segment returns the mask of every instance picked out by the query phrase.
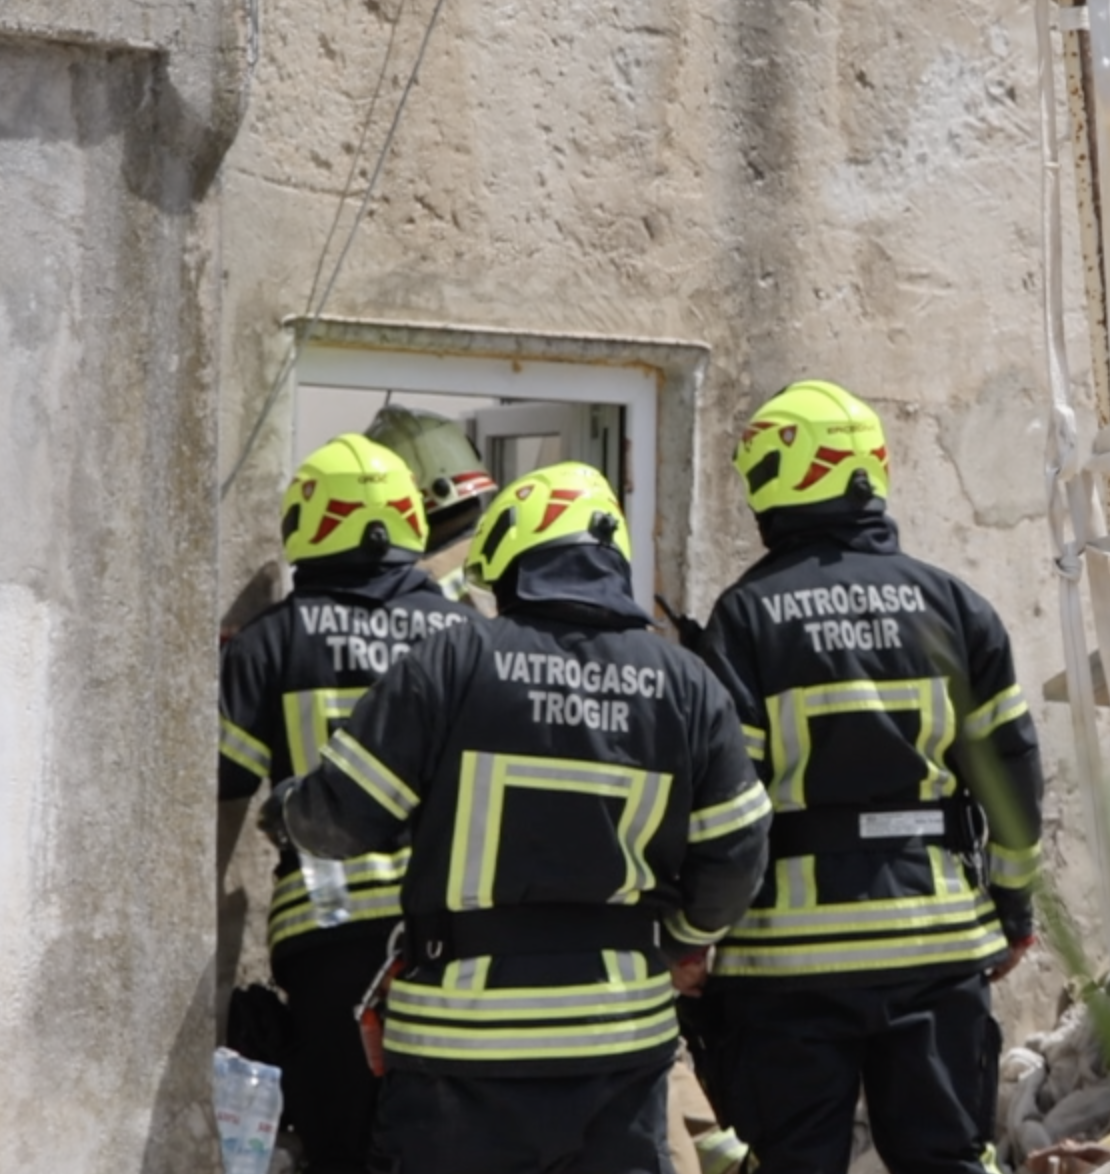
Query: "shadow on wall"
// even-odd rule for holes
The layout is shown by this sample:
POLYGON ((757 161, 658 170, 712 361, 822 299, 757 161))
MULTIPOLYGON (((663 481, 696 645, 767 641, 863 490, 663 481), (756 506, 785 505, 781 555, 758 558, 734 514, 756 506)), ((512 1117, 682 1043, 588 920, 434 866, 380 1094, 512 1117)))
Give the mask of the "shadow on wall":
POLYGON ((278 560, 270 560, 261 566, 244 586, 222 617, 220 623, 220 640, 222 645, 260 613, 283 598, 282 572, 278 560))
MULTIPOLYGON (((0 99, 0 139, 33 139, 42 142, 71 142, 84 149, 120 136, 123 144, 122 175, 128 191, 168 215, 189 214, 204 197, 241 123, 245 86, 241 70, 215 84, 218 97, 208 118, 200 115, 182 96, 172 82, 169 55, 155 50, 66 43, 36 35, 7 31, 0 35, 0 54, 4 59, 4 89, 0 99)), ((217 75, 236 54, 216 52, 217 75)))
POLYGON ((154 1099, 140 1174, 201 1174, 219 1169, 217 1134, 211 1090, 211 1055, 215 1046, 212 1028, 212 1009, 214 997, 215 961, 211 959, 203 972, 171 1046, 154 1099))

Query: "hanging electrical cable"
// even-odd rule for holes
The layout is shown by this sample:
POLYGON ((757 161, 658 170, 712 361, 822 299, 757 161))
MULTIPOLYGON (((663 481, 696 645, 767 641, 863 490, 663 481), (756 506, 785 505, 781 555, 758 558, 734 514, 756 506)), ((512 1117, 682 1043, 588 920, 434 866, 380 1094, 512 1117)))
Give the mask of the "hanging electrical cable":
MULTIPOLYGON (((353 154, 342 194, 336 206, 336 211, 321 251, 304 310, 306 316, 310 313, 327 257, 351 192, 370 129, 373 124, 379 96, 390 65, 398 31, 404 16, 407 0, 401 0, 392 23, 390 33, 382 63, 356 148, 353 154)), ((351 232, 356 229, 360 217, 356 216, 351 232)))
MULTIPOLYGON (((297 361, 301 347, 301 339, 308 336, 320 318, 339 277, 390 151, 411 91, 415 84, 433 33, 446 0, 436 0, 424 31, 416 57, 394 111, 393 116, 350 229, 327 283, 314 308, 309 304, 306 314, 312 312, 308 326, 299 337, 290 340, 283 360, 239 454, 220 489, 220 501, 224 500, 251 453, 264 425, 297 361)), ((324 247, 324 253, 330 246, 342 205, 349 191, 349 186, 341 199, 340 208, 324 247)), ((386 70, 388 51, 371 104, 371 116, 386 70)), ((323 254, 313 281, 312 291, 316 288, 323 269, 323 254)), ((364 142, 369 123, 369 116, 362 135, 364 142)), ((400 9, 393 30, 400 21, 400 9)))

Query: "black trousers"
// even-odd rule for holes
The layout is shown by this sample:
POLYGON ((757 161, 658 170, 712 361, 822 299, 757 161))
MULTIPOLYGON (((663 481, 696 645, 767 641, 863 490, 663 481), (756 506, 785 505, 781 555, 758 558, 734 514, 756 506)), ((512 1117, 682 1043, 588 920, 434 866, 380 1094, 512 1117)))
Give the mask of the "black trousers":
POLYGON ((387 1074, 380 1100, 372 1174, 675 1174, 666 1145, 667 1064, 603 1074, 557 1077, 474 1078, 396 1071, 387 1074))
POLYGON ((862 1086, 877 1152, 893 1174, 984 1174, 984 1155, 993 1139, 1001 1034, 991 1014, 989 987, 983 974, 967 977, 883 986, 773 992, 745 988, 741 983, 722 983, 725 1034, 717 1060, 718 1099, 729 1123, 752 1148, 760 1174, 840 1174, 848 1169, 854 1109, 862 1086))
POLYGON ((283 959, 274 966, 274 978, 288 996, 292 1034, 283 1079, 283 1089, 293 1126, 303 1146, 312 1174, 366 1174, 374 1116, 380 1083, 370 1072, 352 1012, 384 959, 388 925, 380 936, 321 945, 283 959))

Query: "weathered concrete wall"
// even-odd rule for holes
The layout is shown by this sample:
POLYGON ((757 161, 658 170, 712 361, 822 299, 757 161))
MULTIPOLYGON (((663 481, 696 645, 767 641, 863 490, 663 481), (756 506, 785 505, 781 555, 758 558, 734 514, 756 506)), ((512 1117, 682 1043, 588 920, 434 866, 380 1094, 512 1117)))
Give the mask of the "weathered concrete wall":
MULTIPOLYGON (((763 397, 802 373, 837 378, 873 400, 889 420, 895 472, 893 506, 909 549, 960 571, 995 601, 1014 632, 1020 676, 1038 711, 1052 777, 1053 854, 1068 894, 1086 918, 1089 883, 1068 768, 1071 753, 1066 715, 1038 703, 1042 681, 1063 665, 1040 492, 1044 417, 1035 41, 1031 4, 997 0, 939 0, 926 6, 858 0, 644 0, 634 5, 599 5, 581 0, 460 0, 446 6, 380 184, 326 307, 328 314, 509 328, 706 340, 714 352, 693 430, 689 405, 665 396, 661 407, 661 482, 693 503, 663 510, 664 577, 700 616, 758 548, 727 461, 742 418, 763 397)), ((285 351, 278 322, 309 307, 321 253, 354 160, 353 194, 342 207, 340 242, 356 209, 433 3, 383 0, 356 5, 269 0, 263 12, 260 61, 250 115, 229 159, 224 213, 227 239, 220 467, 226 476, 257 418, 285 351), (386 80, 359 155, 375 82, 386 80)), ((289 471, 289 404, 280 397, 222 507, 222 606, 276 550, 276 502, 289 471)), ((1058 977, 1045 960, 1014 980, 1003 1001, 1014 1034, 1050 1015, 1058 977)), ((1086 362, 1082 318, 1072 314, 1077 378, 1086 362)), ((1080 307, 1077 270, 1069 280, 1070 305, 1080 307)))
POLYGON ((60 5, 8 0, 0 14, 0 477, 8 507, 0 564, 0 915, 5 930, 0 962, 0 1165, 28 1172, 195 1174, 216 1168, 208 1073, 214 1036, 214 789, 216 614, 215 221, 207 198, 239 106, 224 72, 239 35, 220 3, 157 6, 127 2, 60 5))

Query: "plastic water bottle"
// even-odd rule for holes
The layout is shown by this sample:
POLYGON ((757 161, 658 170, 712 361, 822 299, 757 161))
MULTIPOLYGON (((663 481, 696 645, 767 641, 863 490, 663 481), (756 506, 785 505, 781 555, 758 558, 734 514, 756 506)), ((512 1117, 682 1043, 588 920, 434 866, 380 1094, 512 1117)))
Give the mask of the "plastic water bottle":
POLYGON ((232 1170, 234 1174, 267 1174, 275 1144, 282 1111, 282 1095, 280 1083, 280 1069, 252 1062, 249 1094, 240 1124, 240 1142, 232 1170))
POLYGON ((214 1057, 214 1093, 221 1146, 221 1153, 225 1174, 267 1174, 270 1164, 282 1113, 281 1073, 279 1068, 247 1060, 230 1049, 218 1048, 214 1057))
POLYGON ((341 860, 322 859, 300 850, 299 861, 304 881, 313 909, 317 925, 322 928, 329 928, 345 923, 351 916, 350 900, 344 866, 341 860))
POLYGON ((226 1048, 216 1048, 213 1062, 213 1092, 216 1120, 219 1137, 222 1166, 225 1172, 231 1171, 238 1151, 243 1113, 248 1086, 244 1067, 246 1063, 238 1053, 226 1048))

